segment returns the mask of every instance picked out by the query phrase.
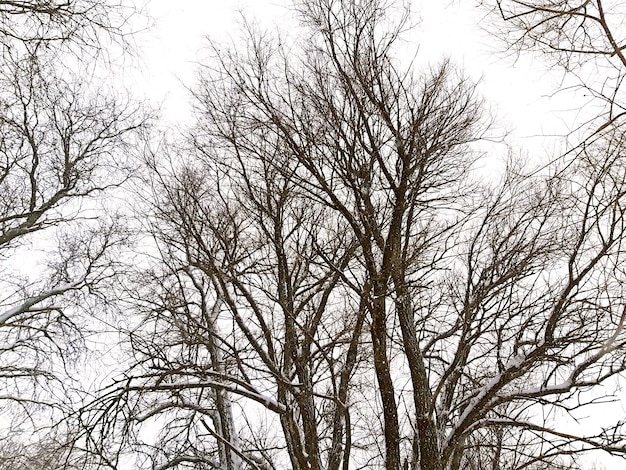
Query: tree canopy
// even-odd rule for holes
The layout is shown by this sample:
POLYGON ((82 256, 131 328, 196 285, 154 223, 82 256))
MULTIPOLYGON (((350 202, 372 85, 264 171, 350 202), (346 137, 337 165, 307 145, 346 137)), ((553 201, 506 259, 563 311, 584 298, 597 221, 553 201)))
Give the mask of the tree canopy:
MULTIPOLYGON (((210 58, 199 64, 198 82, 191 87, 195 124, 164 140, 136 138, 144 124, 133 109, 90 98, 87 108, 77 106, 80 87, 38 72, 40 60, 26 60, 26 83, 12 74, 5 88, 23 114, 7 114, 6 152, 7 215, 0 237, 8 246, 30 233, 80 222, 80 212, 64 202, 123 190, 136 209, 127 228, 113 223, 71 238, 36 294, 15 294, 0 317, 0 330, 16 344, 0 357, 22 363, 60 341, 76 310, 57 307, 58 301, 78 304, 99 295, 91 314, 106 304, 117 311, 116 332, 125 354, 120 367, 100 389, 76 392, 81 401, 63 414, 61 439, 42 442, 39 449, 54 449, 57 468, 293 469, 546 470, 585 468, 584 455, 626 454, 624 419, 586 428, 576 424, 581 415, 614 398, 626 367, 625 239, 626 175, 620 84, 625 64, 619 32, 620 4, 557 2, 480 1, 496 38, 520 55, 530 48, 562 68, 605 105, 599 114, 581 127, 580 138, 562 153, 537 161, 498 155, 486 143, 492 121, 477 84, 446 58, 428 67, 403 60, 404 35, 412 20, 408 6, 388 0, 298 0, 291 6, 300 26, 296 37, 269 32, 244 21, 241 38, 230 45, 209 40, 210 58), (144 244, 136 249, 136 267, 125 266, 115 247, 132 231, 144 244), (498 158, 503 169, 486 178, 481 166, 498 158), (28 328, 40 332, 48 343, 21 340, 28 328), (589 56, 597 70, 591 81, 581 72, 589 56), (136 157, 128 162, 120 154, 131 147, 136 157)), ((12 371, 15 385, 24 377, 12 371)))

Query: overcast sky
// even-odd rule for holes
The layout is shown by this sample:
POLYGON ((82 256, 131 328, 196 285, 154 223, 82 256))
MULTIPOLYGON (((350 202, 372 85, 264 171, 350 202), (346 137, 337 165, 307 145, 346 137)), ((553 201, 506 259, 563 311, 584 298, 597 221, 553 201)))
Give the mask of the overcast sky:
MULTIPOLYGON (((535 136, 562 132, 572 124, 575 115, 562 112, 571 104, 571 97, 564 94, 550 96, 558 85, 562 74, 553 72, 539 59, 506 57, 497 43, 480 28, 484 12, 469 1, 413 1, 414 20, 417 24, 409 49, 419 48, 419 58, 435 62, 446 56, 476 80, 481 79, 480 92, 485 98, 490 109, 497 117, 498 125, 511 131, 511 139, 533 152, 540 152, 549 144, 535 136)), ((155 22, 154 28, 141 36, 140 46, 143 65, 142 78, 147 96, 163 106, 163 115, 174 122, 179 122, 189 116, 189 96, 183 85, 192 85, 201 49, 206 45, 205 36, 224 41, 229 35, 236 36, 242 10, 247 16, 270 28, 287 28, 293 24, 286 7, 288 0, 151 0, 149 13, 155 22)))

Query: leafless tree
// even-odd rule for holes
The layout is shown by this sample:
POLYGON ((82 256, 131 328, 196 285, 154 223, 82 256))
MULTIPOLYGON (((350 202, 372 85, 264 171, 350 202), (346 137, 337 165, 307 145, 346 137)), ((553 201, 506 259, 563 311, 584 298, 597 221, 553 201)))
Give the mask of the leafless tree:
POLYGON ((44 43, 50 49, 67 46, 97 53, 106 51, 103 45, 112 41, 125 41, 133 32, 129 24, 132 17, 137 14, 140 8, 134 2, 121 0, 0 0, 0 43, 3 47, 3 53, 9 50, 26 46, 31 48, 35 45, 44 43))
MULTIPOLYGON (((48 435, 56 431, 50 426, 70 411, 77 396, 73 390, 79 383, 75 362, 84 348, 84 336, 95 324, 83 314, 92 312, 106 285, 112 279, 120 264, 116 254, 127 241, 127 233, 113 206, 102 198, 129 178, 131 171, 128 154, 146 122, 145 113, 130 100, 101 83, 93 88, 99 78, 90 73, 89 80, 64 65, 64 55, 72 49, 76 52, 104 50, 107 41, 124 34, 123 24, 116 21, 127 13, 104 2, 78 1, 49 2, 28 1, 0 1, 0 190, 0 293, 0 412, 1 416, 0 460, 4 466, 34 465, 37 458, 21 455, 18 464, 16 449, 31 449, 42 438, 31 433, 41 431, 48 435)), ((52 453, 52 440, 45 444, 46 453, 52 453)), ((100 307, 98 318, 104 320, 105 309, 100 307)), ((74 66, 80 55, 72 54, 74 66)), ((81 61, 85 71, 89 64, 81 61)))
POLYGON ((19 439, 3 439, 0 444, 0 469, 5 470, 44 470, 75 469, 84 468, 81 461, 74 460, 70 460, 68 450, 72 446, 68 445, 72 440, 71 434, 64 432, 59 432, 59 429, 49 429, 50 432, 38 441, 27 443, 19 439))
POLYGON ((0 405, 13 439, 21 432, 28 433, 53 421, 68 403, 61 400, 78 384, 73 363, 83 349, 82 334, 89 329, 83 315, 92 307, 103 287, 116 272, 119 261, 115 255, 126 242, 127 235, 114 211, 105 211, 101 196, 129 178, 131 169, 124 154, 143 125, 137 106, 91 90, 34 55, 12 62, 6 61, 0 75, 0 253, 3 258, 0 306, 0 380, 1 386, 0 405), (47 409, 40 420, 35 416, 47 409))
POLYGON ((133 310, 143 317, 129 332, 134 358, 129 370, 82 414, 87 436, 102 452, 123 430, 126 443, 150 456, 152 468, 260 468, 329 469, 368 468, 442 470, 469 468, 516 469, 576 468, 575 456, 597 450, 623 456, 625 446, 622 420, 604 429, 575 431, 571 419, 604 396, 602 390, 625 370, 624 237, 625 184, 624 138, 607 126, 565 158, 536 170, 511 159, 502 173, 490 181, 479 181, 477 147, 487 125, 474 84, 445 62, 429 70, 405 69, 395 58, 408 17, 404 10, 382 0, 306 0, 295 6, 306 32, 298 44, 247 28, 244 48, 212 45, 213 60, 203 68, 195 93, 198 121, 180 150, 169 157, 160 149, 148 158, 152 209, 147 223, 159 254, 136 286, 133 310), (154 443, 140 436, 145 425, 161 425, 161 435, 154 443))
POLYGON ((535 1, 501 0, 494 1, 484 0, 479 2, 489 9, 489 25, 486 29, 503 40, 508 49, 519 55, 529 51, 538 52, 542 58, 561 67, 567 78, 567 84, 585 88, 585 97, 594 105, 603 105, 602 112, 598 112, 597 108, 585 115, 590 122, 579 123, 585 132, 580 140, 594 137, 611 126, 621 126, 626 111, 623 90, 623 85, 626 72, 626 31, 623 26, 626 12, 624 3, 617 0, 561 1, 543 0, 535 1))

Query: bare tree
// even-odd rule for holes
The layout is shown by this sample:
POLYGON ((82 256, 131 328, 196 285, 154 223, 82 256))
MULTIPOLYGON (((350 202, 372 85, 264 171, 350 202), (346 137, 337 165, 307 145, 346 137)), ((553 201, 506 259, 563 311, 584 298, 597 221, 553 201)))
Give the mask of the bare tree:
POLYGON ((585 95, 592 104, 602 106, 601 112, 594 108, 589 115, 590 122, 581 123, 584 133, 581 139, 593 138, 610 126, 621 125, 626 111, 622 88, 626 71, 626 32, 623 27, 626 11, 622 2, 612 0, 554 1, 550 0, 530 1, 506 0, 493 2, 487 0, 479 2, 490 10, 490 25, 487 29, 502 40, 508 49, 517 54, 533 51, 537 52, 550 63, 558 65, 564 72, 568 82, 585 89, 585 95))
POLYGON ((3 439, 0 443, 0 469, 5 470, 51 470, 84 468, 81 461, 70 459, 68 450, 72 441, 71 434, 66 431, 62 432, 58 429, 49 429, 49 433, 37 441, 26 443, 18 438, 3 439))
POLYGON ((69 414, 78 399, 75 389, 79 384, 77 359, 83 355, 85 334, 106 315, 105 303, 100 302, 97 321, 86 319, 103 296, 104 288, 116 274, 120 265, 119 250, 127 241, 128 234, 112 203, 107 204, 102 196, 121 186, 130 176, 129 152, 146 123, 145 114, 138 105, 101 83, 95 88, 98 78, 90 72, 89 80, 72 70, 80 58, 83 72, 89 69, 88 57, 77 54, 88 49, 90 54, 105 50, 107 41, 124 38, 127 13, 123 6, 89 1, 27 1, 0 1, 0 204, 0 292, 0 412, 2 420, 0 460, 4 468, 43 467, 52 468, 52 464, 36 463, 52 457, 56 441, 49 440, 37 450, 43 434, 50 436, 57 431, 60 417, 69 414), (71 50, 73 68, 66 68, 63 61, 71 50))
MULTIPOLYGON (((15 440, 21 432, 25 435, 57 421, 77 397, 72 390, 79 384, 74 363, 85 346, 81 337, 95 324, 84 319, 120 265, 116 254, 127 241, 127 233, 114 211, 105 211, 100 197, 129 178, 131 169, 124 154, 145 123, 137 106, 91 90, 45 63, 43 58, 29 56, 11 63, 5 60, 0 79, 0 253, 3 258, 0 306, 0 384, 0 409, 5 417, 3 433, 15 440)), ((100 319, 104 320, 105 308, 100 306, 100 319)))
POLYGON ((140 10, 133 2, 121 0, 1 0, 0 5, 0 43, 3 47, 3 52, 24 46, 31 47, 44 43, 49 48, 48 53, 54 48, 66 47, 99 53, 105 51, 104 44, 113 41, 123 41, 133 33, 129 24, 131 18, 140 10))
POLYGON ((160 150, 149 159, 152 212, 148 224, 159 254, 135 290, 134 310, 143 318, 129 333, 135 361, 83 414, 87 437, 103 449, 123 431, 127 443, 150 455, 152 468, 262 468, 327 469, 371 468, 436 470, 470 468, 515 469, 577 468, 573 458, 587 452, 625 453, 623 421, 601 430, 572 430, 572 416, 597 402, 603 385, 618 379, 625 368, 624 248, 625 168, 623 136, 606 128, 561 161, 531 170, 512 160, 494 181, 480 181, 474 169, 480 155, 474 145, 487 127, 474 85, 446 62, 423 72, 403 68, 394 56, 409 16, 382 0, 307 0, 296 5, 306 36, 299 45, 247 28, 245 48, 212 45, 213 61, 203 68, 195 93, 198 121, 180 152, 167 159, 160 150), (151 444, 140 437, 144 425, 163 423, 161 439, 151 444))

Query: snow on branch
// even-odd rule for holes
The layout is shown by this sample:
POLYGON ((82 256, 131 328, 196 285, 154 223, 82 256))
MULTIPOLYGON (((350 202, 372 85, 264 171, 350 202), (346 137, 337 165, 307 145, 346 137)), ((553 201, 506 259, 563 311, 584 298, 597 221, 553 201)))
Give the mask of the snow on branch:
POLYGON ((41 302, 49 298, 66 293, 68 291, 80 288, 84 285, 84 279, 79 280, 71 283, 63 283, 54 288, 35 296, 30 297, 14 307, 7 310, 0 314, 0 327, 4 326, 6 323, 14 317, 32 310, 32 308, 41 302))

